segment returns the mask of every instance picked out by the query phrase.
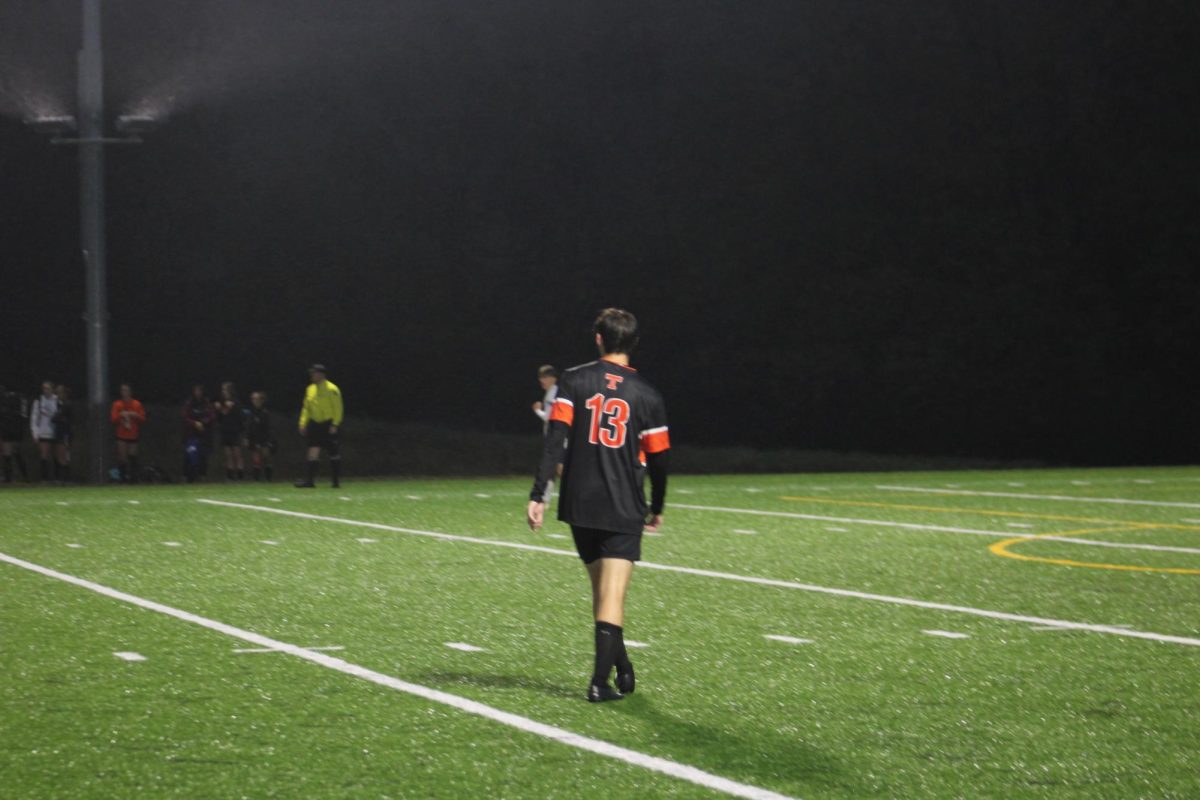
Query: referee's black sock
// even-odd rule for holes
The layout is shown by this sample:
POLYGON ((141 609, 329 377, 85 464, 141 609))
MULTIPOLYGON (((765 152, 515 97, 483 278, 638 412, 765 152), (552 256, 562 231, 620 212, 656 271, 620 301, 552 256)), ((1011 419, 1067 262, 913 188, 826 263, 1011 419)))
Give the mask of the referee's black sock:
POLYGON ((310 484, 314 483, 317 472, 318 462, 316 459, 306 461, 306 482, 310 484))
POLYGON ((139 476, 140 472, 138 456, 130 455, 128 458, 128 473, 129 481, 135 484, 139 482, 139 476))
POLYGON ((336 489, 340 484, 341 461, 340 456, 335 458, 331 459, 330 463, 332 478, 332 484, 336 489))
POLYGON ((595 621, 595 663, 592 684, 598 686, 606 685, 618 654, 624 651, 623 634, 623 627, 602 621, 595 621))

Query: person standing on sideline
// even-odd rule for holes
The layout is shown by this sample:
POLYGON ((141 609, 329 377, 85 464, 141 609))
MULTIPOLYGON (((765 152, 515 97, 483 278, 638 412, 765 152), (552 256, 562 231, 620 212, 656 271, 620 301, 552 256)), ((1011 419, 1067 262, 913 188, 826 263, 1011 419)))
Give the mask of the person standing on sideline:
POLYGON ((544 523, 544 489, 560 458, 563 463, 558 518, 571 526, 576 549, 587 570, 592 587, 595 645, 594 669, 586 698, 593 703, 619 699, 635 690, 635 675, 623 641, 625 595, 635 562, 640 560, 642 531, 656 531, 662 524, 668 472, 669 439, 664 399, 628 362, 638 341, 636 317, 627 311, 609 307, 600 313, 593 327, 600 359, 565 371, 559 380, 557 397, 552 409, 542 459, 534 479, 527 510, 527 523, 535 531, 544 523), (652 487, 651 500, 647 505, 643 487, 643 457, 652 487), (617 690, 607 683, 615 665, 617 690), (563 441, 570 441, 564 456, 563 441))
POLYGON ((339 431, 344 417, 343 399, 339 388, 327 379, 325 365, 315 364, 308 368, 310 383, 306 391, 299 420, 299 432, 306 437, 308 445, 304 479, 295 483, 296 488, 315 488, 315 479, 322 447, 328 451, 330 463, 333 489, 340 486, 341 459, 339 431))
POLYGON ((246 425, 246 438, 253 466, 253 477, 256 482, 264 479, 269 482, 273 476, 272 455, 276 445, 271 429, 270 417, 265 405, 267 397, 265 392, 256 391, 251 394, 251 403, 248 413, 246 425))
POLYGON ((73 440, 73 408, 69 394, 69 388, 64 384, 58 384, 55 389, 55 393, 58 399, 58 408, 54 420, 57 443, 55 449, 56 460, 55 467, 56 479, 61 483, 67 483, 70 479, 71 448, 73 440))
POLYGON ((186 481, 190 483, 205 475, 207 470, 207 457, 211 439, 211 428, 215 419, 215 411, 212 403, 205 394, 203 384, 193 385, 191 396, 185 402, 182 410, 184 454, 183 461, 183 470, 186 481))
POLYGON ((221 384, 221 395, 215 406, 222 450, 224 455, 226 479, 230 481, 244 479, 244 460, 242 446, 244 437, 246 410, 237 399, 235 385, 228 381, 221 384))
POLYGON ((55 387, 51 381, 44 381, 42 385, 42 394, 34 400, 30 410, 30 428, 33 439, 38 445, 41 462, 41 480, 46 483, 52 479, 52 462, 55 446, 58 443, 54 421, 58 411, 58 398, 54 391, 55 387))
POLYGON ((119 398, 113 402, 110 411, 110 418, 115 430, 117 462, 121 483, 137 483, 139 472, 139 449, 140 427, 146 420, 146 413, 141 402, 133 397, 131 385, 123 382, 119 388, 119 398))
MULTIPOLYGON (((543 399, 534 403, 532 407, 533 411, 542 421, 543 435, 544 438, 549 428, 550 415, 557 392, 557 383, 558 373, 552 365, 546 364, 539 367, 537 373, 538 382, 543 392, 543 399)), ((551 503, 554 489, 554 480, 557 475, 553 475, 547 483, 544 495, 544 500, 547 506, 551 503)), ((557 472, 561 473, 561 464, 556 467, 557 472)))
POLYGON ((21 449, 28 420, 28 401, 23 395, 0 386, 0 455, 3 459, 3 479, 5 483, 12 483, 14 462, 20 472, 21 480, 27 483, 29 479, 25 461, 21 449))

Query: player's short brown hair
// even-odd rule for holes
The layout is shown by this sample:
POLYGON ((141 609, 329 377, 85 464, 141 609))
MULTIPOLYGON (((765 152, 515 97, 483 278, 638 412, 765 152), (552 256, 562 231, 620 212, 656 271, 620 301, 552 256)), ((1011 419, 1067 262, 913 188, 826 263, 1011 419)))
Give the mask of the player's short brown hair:
POLYGON ((558 374, 553 365, 545 364, 538 368, 537 373, 537 378, 557 378, 558 374))
POLYGON ((631 354, 638 342, 638 326, 636 318, 632 313, 619 308, 606 308, 600 312, 593 325, 593 332, 600 334, 603 348, 606 354, 617 353, 631 354))

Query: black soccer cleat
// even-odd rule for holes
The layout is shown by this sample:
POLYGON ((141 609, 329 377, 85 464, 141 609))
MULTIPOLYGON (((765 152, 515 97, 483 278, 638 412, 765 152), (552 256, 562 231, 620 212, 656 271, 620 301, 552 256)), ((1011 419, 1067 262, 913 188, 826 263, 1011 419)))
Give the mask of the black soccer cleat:
POLYGON ((618 666, 615 681, 617 689, 624 695, 632 694, 635 690, 635 674, 632 664, 629 664, 627 671, 622 671, 618 666))
POLYGON ((588 687, 587 700, 594 703, 623 699, 625 696, 607 684, 599 685, 593 684, 588 687))
POLYGON ((314 483, 306 481, 298 481, 294 483, 295 488, 316 488, 314 483))

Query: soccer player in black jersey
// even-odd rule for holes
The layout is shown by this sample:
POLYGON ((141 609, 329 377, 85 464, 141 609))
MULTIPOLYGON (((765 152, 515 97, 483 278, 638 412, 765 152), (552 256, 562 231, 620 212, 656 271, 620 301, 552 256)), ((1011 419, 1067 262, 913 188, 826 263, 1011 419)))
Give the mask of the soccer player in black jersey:
POLYGON ((663 397, 628 362, 637 341, 637 321, 630 312, 609 307, 600 313, 593 327, 601 358, 562 373, 541 461, 530 496, 526 519, 534 531, 542 525, 545 509, 543 492, 560 459, 563 463, 558 518, 570 524, 576 547, 591 579, 595 625, 595 664, 587 698, 591 702, 618 700, 635 689, 635 675, 623 641, 624 603, 634 563, 640 559, 642 530, 655 531, 661 525, 667 483, 669 440, 663 397), (650 504, 644 497, 643 476, 648 471, 652 488, 650 504), (607 681, 615 665, 617 690, 607 681))

